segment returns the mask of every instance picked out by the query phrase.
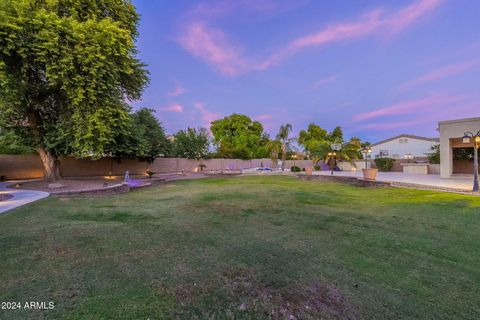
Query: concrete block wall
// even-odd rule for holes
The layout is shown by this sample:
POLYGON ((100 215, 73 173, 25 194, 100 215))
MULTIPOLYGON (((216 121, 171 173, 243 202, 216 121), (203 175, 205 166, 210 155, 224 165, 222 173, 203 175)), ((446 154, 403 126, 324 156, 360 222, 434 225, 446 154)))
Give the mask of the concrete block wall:
MULTIPOLYGON (((120 161, 108 158, 96 160, 86 159, 77 159, 73 157, 64 157, 60 159, 61 164, 60 170, 63 177, 77 177, 108 176, 110 172, 114 175, 123 175, 127 169, 133 175, 138 175, 145 174, 147 168, 158 173, 166 173, 183 171, 191 172, 197 169, 201 163, 207 166, 204 170, 238 170, 263 166, 272 167, 272 161, 269 159, 254 159, 250 160, 232 159, 221 159, 193 160, 181 158, 157 158, 153 163, 149 164, 147 162, 130 159, 124 159, 120 161)), ((38 155, 0 155, 0 176, 5 176, 10 180, 31 179, 43 177, 43 167, 40 159, 38 155)), ((300 160, 292 161, 288 160, 285 167, 288 171, 293 164, 302 168, 312 166, 311 160, 300 160)))

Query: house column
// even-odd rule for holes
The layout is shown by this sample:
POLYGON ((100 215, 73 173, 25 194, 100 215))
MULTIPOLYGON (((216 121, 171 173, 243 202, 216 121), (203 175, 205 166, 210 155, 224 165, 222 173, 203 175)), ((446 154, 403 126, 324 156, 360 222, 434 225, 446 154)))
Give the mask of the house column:
POLYGON ((453 152, 451 144, 450 137, 440 131, 440 178, 450 178, 452 174, 453 170, 453 152))

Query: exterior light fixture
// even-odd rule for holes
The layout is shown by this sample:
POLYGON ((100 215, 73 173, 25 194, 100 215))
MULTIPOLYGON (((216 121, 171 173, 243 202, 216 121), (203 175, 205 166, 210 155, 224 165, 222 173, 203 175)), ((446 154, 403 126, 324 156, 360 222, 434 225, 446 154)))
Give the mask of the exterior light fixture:
POLYGON ((361 151, 362 154, 364 154, 365 164, 365 169, 368 169, 368 159, 370 156, 372 152, 372 150, 371 148, 367 146, 368 147, 363 148, 361 151))

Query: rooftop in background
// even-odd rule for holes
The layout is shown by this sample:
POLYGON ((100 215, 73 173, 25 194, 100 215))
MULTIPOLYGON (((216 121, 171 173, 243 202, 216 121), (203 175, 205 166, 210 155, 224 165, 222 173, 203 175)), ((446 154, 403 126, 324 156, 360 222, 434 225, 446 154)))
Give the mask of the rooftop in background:
POLYGON ((387 142, 395 140, 401 138, 407 138, 421 140, 433 142, 440 142, 440 139, 438 138, 432 138, 419 136, 415 135, 407 134, 401 134, 378 142, 370 145, 370 147, 374 146, 387 142))
POLYGON ((450 120, 440 121, 438 123, 439 125, 443 124, 458 123, 474 121, 480 121, 480 117, 473 117, 471 118, 466 118, 450 120))

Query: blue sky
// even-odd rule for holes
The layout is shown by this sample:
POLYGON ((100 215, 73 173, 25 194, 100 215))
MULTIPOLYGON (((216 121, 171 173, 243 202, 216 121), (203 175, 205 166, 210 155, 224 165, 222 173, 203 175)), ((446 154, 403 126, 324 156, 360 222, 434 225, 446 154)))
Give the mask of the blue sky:
POLYGON ((464 0, 425 0, 381 1, 365 0, 339 1, 287 0, 187 1, 133 0, 134 4, 141 15, 138 44, 139 56, 148 66, 151 81, 141 100, 133 103, 134 107, 148 107, 153 109, 170 134, 187 127, 207 126, 211 120, 234 113, 242 113, 262 122, 267 132, 275 134, 281 123, 292 123, 295 134, 312 122, 329 129, 341 124, 347 136, 357 136, 372 142, 401 133, 435 136, 438 120, 480 116, 480 1, 464 0))

